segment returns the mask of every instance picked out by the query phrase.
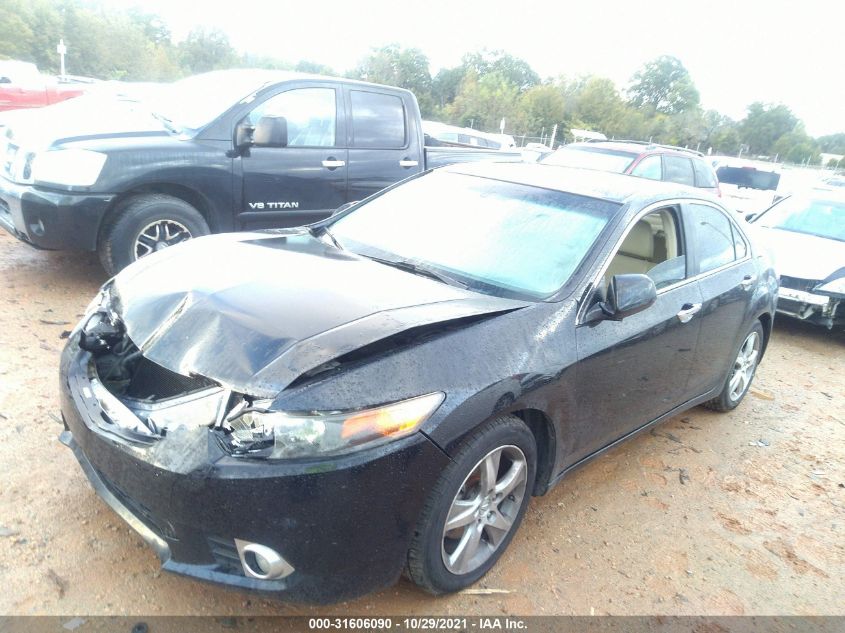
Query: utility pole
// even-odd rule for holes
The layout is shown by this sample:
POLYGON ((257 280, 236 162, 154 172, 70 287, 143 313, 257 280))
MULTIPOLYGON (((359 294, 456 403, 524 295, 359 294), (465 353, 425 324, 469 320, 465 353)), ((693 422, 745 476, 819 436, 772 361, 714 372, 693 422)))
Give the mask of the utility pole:
POLYGON ((559 124, 555 123, 552 131, 550 140, 549 145, 550 149, 554 149, 554 143, 558 126, 558 125, 559 124))
POLYGON ((63 37, 57 46, 57 52, 60 57, 60 76, 64 77, 66 73, 65 70, 65 56, 67 52, 67 48, 63 41, 63 37))

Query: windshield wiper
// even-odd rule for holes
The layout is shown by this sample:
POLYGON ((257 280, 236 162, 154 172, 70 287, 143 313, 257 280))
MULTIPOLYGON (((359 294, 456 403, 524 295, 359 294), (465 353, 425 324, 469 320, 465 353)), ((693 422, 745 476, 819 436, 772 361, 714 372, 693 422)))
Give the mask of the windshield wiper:
POLYGON ((159 121, 170 131, 176 134, 181 133, 181 130, 176 126, 172 120, 156 112, 150 111, 151 115, 159 121))
POLYGON ((433 270, 427 267, 419 265, 407 260, 394 260, 368 255, 363 255, 367 258, 398 269, 415 274, 428 277, 446 284, 457 286, 463 288, 468 288, 467 284, 453 277, 433 270))
POLYGON ((308 227, 308 232, 314 237, 319 238, 324 235, 328 236, 336 248, 340 250, 344 250, 340 243, 328 229, 326 225, 314 227, 308 227))

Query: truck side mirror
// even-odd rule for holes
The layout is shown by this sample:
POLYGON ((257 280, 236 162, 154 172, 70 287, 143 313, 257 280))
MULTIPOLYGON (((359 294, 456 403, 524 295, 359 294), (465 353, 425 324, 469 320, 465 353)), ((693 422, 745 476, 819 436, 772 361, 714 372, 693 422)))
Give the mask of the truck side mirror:
POLYGON ((241 150, 246 148, 252 144, 252 140, 254 128, 245 119, 236 125, 234 137, 234 145, 237 150, 241 150))
POLYGON ((264 116, 258 122, 252 134, 252 144, 256 146, 280 148, 286 147, 288 143, 288 134, 287 121, 285 117, 277 116, 264 116))

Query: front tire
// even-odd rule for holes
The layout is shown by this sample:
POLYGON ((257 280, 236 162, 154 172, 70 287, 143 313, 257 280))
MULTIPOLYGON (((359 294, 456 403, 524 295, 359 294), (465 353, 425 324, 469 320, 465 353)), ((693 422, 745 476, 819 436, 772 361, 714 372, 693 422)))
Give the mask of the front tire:
POLYGON ((202 215, 190 204, 173 196, 161 194, 147 194, 127 199, 117 208, 102 229, 98 250, 101 262, 108 275, 113 275, 138 259, 154 252, 192 238, 208 234, 210 230, 202 215))
POLYGON ((719 395, 706 403, 704 406, 717 412, 727 412, 737 407, 747 394, 752 382, 763 350, 764 334, 762 326, 758 320, 743 340, 739 348, 730 372, 719 395))
POLYGON ((458 591, 473 584, 488 572, 506 549, 522 521, 535 481, 537 448, 533 434, 521 420, 513 416, 504 416, 483 425, 465 441, 437 482, 423 510, 408 553, 408 574, 416 584, 430 593, 440 594, 458 591))

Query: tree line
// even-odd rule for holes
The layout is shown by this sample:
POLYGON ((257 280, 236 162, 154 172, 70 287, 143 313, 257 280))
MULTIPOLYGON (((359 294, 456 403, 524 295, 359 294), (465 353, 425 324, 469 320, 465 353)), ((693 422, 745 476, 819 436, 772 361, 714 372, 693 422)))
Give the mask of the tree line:
MULTIPOLYGON (((465 54, 459 65, 431 73, 429 60, 422 50, 394 44, 371 50, 346 76, 410 89, 416 94, 424 117, 487 131, 498 131, 503 118, 506 132, 519 139, 548 140, 556 127, 556 142, 571 141, 570 128, 600 131, 610 138, 635 139, 677 145, 721 154, 754 156, 796 163, 819 164, 821 152, 845 154, 845 133, 813 138, 807 134, 803 124, 786 105, 757 102, 748 105, 746 116, 738 121, 703 106, 692 78, 678 59, 665 55, 645 64, 622 90, 607 78, 591 75, 541 78, 527 62, 503 51, 484 50, 465 54)), ((286 60, 237 52, 223 31, 198 27, 176 44, 167 25, 159 16, 139 9, 119 11, 81 0, 0 0, 0 57, 35 62, 43 72, 58 73, 57 43, 62 38, 68 48, 66 63, 69 74, 130 81, 166 81, 215 69, 249 67, 292 70, 338 76, 334 69, 305 60, 286 60)))

